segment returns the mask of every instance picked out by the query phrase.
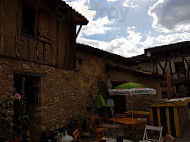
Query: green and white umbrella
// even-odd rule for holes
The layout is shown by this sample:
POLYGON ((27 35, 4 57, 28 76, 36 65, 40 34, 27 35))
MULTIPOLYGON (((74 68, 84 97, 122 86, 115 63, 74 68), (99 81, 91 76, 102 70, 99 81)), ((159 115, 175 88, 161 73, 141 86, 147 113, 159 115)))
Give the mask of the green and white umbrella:
MULTIPOLYGON (((110 89, 108 90, 110 95, 127 95, 131 96, 138 95, 154 95, 156 94, 156 90, 152 88, 150 88, 147 86, 143 84, 131 82, 129 83, 125 83, 117 86, 112 89, 110 89)), ((133 116, 133 101, 132 102, 132 118, 133 116)), ((133 100, 133 96, 132 99, 133 100)))
POLYGON ((125 83, 117 86, 112 89, 110 89, 108 90, 110 95, 131 95, 129 96, 136 95, 142 95, 147 94, 154 95, 156 94, 156 90, 152 88, 150 88, 147 86, 143 84, 131 82, 129 83, 125 83))

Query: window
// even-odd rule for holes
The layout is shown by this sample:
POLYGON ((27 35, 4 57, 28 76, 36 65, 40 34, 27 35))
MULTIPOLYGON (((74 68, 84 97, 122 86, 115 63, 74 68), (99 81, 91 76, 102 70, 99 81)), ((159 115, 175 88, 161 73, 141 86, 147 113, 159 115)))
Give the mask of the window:
POLYGON ((175 68, 176 72, 183 72, 184 70, 183 62, 175 62, 175 68))
POLYGON ((23 5, 22 10, 22 33, 30 36, 34 36, 34 16, 35 12, 34 8, 33 8, 29 6, 23 5))
POLYGON ((48 14, 42 11, 40 11, 39 18, 39 32, 41 40, 46 40, 50 39, 50 26, 52 26, 51 22, 51 18, 52 17, 48 16, 48 14))

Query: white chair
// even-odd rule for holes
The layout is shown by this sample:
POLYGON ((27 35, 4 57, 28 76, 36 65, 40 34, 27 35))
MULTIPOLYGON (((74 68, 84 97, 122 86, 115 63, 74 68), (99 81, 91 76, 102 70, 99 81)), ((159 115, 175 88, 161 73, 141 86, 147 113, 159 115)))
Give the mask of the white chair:
MULTIPOLYGON (((113 138, 106 138, 108 139, 103 139, 101 140, 106 140, 106 142, 117 142, 117 139, 113 138)), ((134 141, 123 139, 123 142, 132 142, 134 141)))
POLYGON ((138 142, 161 142, 162 136, 162 134, 163 126, 159 127, 155 126, 149 126, 147 125, 146 124, 143 138, 144 139, 138 142))

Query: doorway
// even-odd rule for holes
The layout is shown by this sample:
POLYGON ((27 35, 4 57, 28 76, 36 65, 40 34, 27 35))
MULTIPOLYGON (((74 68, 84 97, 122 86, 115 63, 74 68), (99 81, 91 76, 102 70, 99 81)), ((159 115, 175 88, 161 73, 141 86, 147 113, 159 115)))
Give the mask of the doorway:
POLYGON ((40 123, 36 121, 38 120, 36 118, 37 111, 36 109, 38 105, 38 99, 40 88, 40 77, 29 75, 18 74, 14 74, 14 89, 15 93, 19 93, 21 96, 21 100, 15 100, 13 104, 13 108, 14 112, 13 117, 13 130, 15 134, 17 137, 21 137, 24 139, 33 138, 31 137, 35 136, 36 129, 36 125, 40 123))

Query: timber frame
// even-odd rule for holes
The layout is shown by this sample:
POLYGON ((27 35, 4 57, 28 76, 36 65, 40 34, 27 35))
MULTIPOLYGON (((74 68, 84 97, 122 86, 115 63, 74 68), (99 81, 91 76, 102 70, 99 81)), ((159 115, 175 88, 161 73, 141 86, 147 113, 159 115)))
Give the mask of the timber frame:
POLYGON ((36 63, 41 64, 67 69, 75 69, 75 52, 76 40, 78 33, 79 35, 80 30, 76 32, 76 26, 79 25, 81 30, 83 24, 84 25, 88 24, 88 20, 69 6, 64 1, 60 0, 16 0, 13 4, 14 8, 7 7, 5 0, 1 0, 0 3, 0 56, 4 56, 36 63), (34 35, 31 35, 23 33, 23 10, 24 6, 30 6, 34 11, 34 17, 33 21, 34 31, 34 35), (4 29, 6 29, 8 24, 11 25, 10 30, 14 31, 11 33, 4 33, 4 29), (16 20, 12 23, 7 23, 7 18, 11 19, 11 17, 15 17, 16 20), (11 9, 15 8, 14 12, 7 13, 3 12, 8 8, 11 9))
MULTIPOLYGON (((166 75, 166 72, 169 72, 169 76, 171 84, 171 85, 175 88, 171 91, 176 92, 177 88, 177 86, 182 85, 186 86, 185 87, 186 96, 190 96, 190 86, 189 88, 190 80, 190 49, 189 51, 190 45, 190 41, 185 41, 187 42, 182 42, 168 45, 160 46, 152 48, 145 49, 145 53, 142 55, 131 58, 134 59, 138 62, 139 65, 134 68, 138 68, 137 67, 142 69, 142 65, 146 64, 150 67, 143 70, 148 70, 153 72, 156 74, 166 75), (150 54, 151 55, 150 57, 146 56, 146 55, 150 54)), ((161 84, 162 88, 167 86, 167 81, 163 80, 161 84)))

